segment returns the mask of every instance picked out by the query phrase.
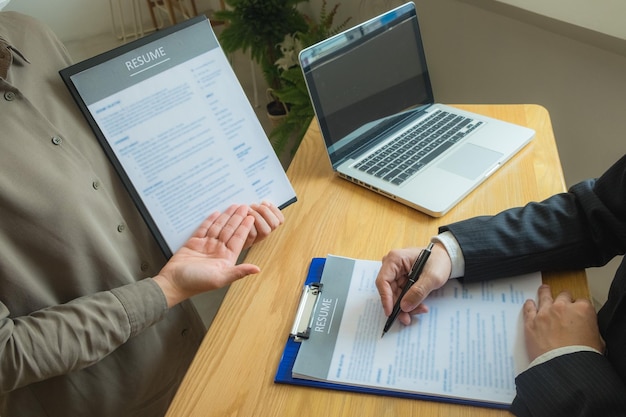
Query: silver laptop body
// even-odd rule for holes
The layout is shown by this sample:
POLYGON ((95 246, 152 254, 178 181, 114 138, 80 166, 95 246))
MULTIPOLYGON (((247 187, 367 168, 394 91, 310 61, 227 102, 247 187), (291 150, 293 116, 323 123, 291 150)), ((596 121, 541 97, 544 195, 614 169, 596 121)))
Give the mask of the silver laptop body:
POLYGON ((300 51, 299 59, 332 167, 341 177, 435 217, 442 216, 516 153, 533 138, 535 132, 531 129, 435 103, 426 63, 414 4, 410 2, 300 51))

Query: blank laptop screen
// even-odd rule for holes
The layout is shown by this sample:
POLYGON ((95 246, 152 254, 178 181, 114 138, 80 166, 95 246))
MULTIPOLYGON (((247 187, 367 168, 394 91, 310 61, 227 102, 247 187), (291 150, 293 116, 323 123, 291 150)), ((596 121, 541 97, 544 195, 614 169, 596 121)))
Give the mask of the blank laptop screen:
MULTIPOLYGON (((433 97, 414 8, 407 12, 398 10, 367 22, 304 51, 300 59, 324 139, 330 151, 333 164, 364 144, 388 129, 388 124, 377 124, 374 134, 359 135, 353 133, 365 125, 411 109, 422 107, 433 102, 433 97)), ((392 118, 394 126, 398 121, 392 118)))

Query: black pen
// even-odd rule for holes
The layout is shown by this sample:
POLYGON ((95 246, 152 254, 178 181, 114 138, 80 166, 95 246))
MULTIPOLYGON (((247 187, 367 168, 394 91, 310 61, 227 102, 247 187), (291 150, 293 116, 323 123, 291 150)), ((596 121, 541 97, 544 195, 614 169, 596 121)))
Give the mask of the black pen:
POLYGON ((427 248, 426 248, 420 252, 408 275, 408 280, 404 287, 395 304, 392 312, 385 323, 381 339, 390 328, 400 312, 400 304, 403 297, 406 293, 417 280, 421 274, 433 248, 433 243, 430 243, 427 248))

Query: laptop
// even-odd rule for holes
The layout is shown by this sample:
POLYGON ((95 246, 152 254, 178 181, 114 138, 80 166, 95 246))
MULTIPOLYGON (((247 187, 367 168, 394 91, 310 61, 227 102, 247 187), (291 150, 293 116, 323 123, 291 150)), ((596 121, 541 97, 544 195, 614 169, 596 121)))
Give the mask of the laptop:
POLYGON ((435 103, 426 62, 414 3, 410 2, 302 50, 299 59, 309 93, 333 170, 341 177, 435 217, 441 217, 535 137, 532 129, 435 103))

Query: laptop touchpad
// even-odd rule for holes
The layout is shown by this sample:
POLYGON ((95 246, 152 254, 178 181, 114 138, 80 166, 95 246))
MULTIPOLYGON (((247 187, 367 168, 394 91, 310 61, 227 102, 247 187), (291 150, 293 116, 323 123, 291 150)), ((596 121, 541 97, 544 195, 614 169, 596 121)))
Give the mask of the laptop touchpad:
POLYGON ((439 163, 438 167, 469 179, 473 180, 493 167, 503 154, 474 144, 468 143, 462 145, 459 149, 439 163))

